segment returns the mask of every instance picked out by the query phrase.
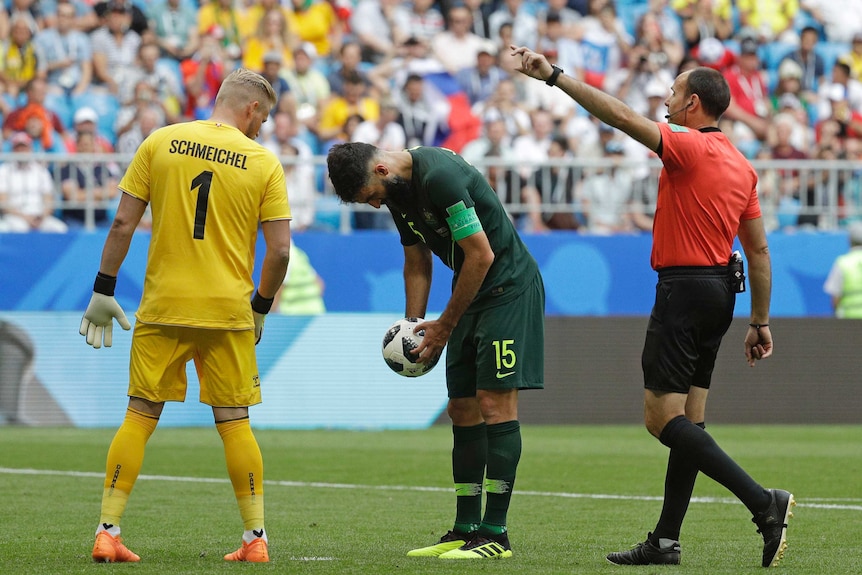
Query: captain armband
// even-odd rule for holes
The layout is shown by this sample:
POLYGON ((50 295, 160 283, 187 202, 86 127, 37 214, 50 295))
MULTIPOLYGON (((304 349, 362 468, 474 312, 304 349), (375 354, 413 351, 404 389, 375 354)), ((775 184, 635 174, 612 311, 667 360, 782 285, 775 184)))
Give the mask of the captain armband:
POLYGON ((455 241, 463 239, 481 231, 483 229, 474 206, 467 208, 463 201, 447 208, 447 213, 450 215, 445 219, 455 241))

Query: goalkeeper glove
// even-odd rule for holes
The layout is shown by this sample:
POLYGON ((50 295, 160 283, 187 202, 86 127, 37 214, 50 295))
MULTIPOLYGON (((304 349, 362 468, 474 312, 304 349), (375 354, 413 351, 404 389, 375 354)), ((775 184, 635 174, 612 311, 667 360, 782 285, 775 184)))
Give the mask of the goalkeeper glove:
POLYGON ((270 310, 274 300, 274 298, 265 298, 260 295, 259 291, 256 291, 251 303, 254 321, 254 328, 255 346, 259 343, 262 337, 266 315, 270 310))
POLYGON ((114 297, 114 290, 116 283, 116 278, 99 272, 94 285, 94 292, 82 319, 78 334, 86 337, 87 344, 99 349, 104 342, 105 347, 112 347, 112 335, 113 319, 116 318, 121 327, 125 330, 131 329, 131 325, 122 309, 114 297))

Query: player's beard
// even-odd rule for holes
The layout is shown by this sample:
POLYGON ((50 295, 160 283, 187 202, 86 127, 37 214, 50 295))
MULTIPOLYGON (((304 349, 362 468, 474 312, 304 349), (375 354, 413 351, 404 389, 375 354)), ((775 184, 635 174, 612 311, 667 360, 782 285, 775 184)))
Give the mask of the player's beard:
POLYGON ((393 175, 391 180, 384 182, 384 186, 386 193, 386 198, 385 203, 392 206, 403 210, 409 203, 411 192, 410 184, 404 177, 393 175))

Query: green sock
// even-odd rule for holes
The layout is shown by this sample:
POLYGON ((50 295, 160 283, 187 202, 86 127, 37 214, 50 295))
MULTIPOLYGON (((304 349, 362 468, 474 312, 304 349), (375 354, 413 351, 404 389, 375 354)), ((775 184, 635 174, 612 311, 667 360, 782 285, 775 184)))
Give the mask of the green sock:
POLYGON ((522 445, 519 422, 516 420, 487 426, 488 447, 487 466, 487 478, 484 485, 487 496, 485 514, 480 528, 480 532, 497 535, 506 531, 507 513, 515 480, 518 463, 520 458, 522 445))
POLYGON ((481 520, 482 488, 488 449, 487 427, 484 422, 478 425, 468 427, 452 426, 453 438, 452 465, 456 496, 456 510, 455 529, 467 533, 476 529, 481 520))

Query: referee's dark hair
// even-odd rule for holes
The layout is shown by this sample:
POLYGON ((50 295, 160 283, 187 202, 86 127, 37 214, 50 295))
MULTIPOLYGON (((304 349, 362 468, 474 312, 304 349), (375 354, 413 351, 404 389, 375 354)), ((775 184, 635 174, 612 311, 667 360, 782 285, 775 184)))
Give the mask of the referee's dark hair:
POLYGON ((330 150, 327 156, 327 163, 330 180, 338 197, 345 203, 354 203, 360 191, 367 183, 370 176, 370 163, 378 152, 377 148, 370 144, 358 142, 336 144, 330 150))
POLYGON ((704 110, 707 114, 717 119, 726 111, 730 102, 730 90, 727 82, 721 73, 714 69, 706 67, 697 67, 690 72, 687 81, 688 95, 697 94, 700 100, 704 110))

